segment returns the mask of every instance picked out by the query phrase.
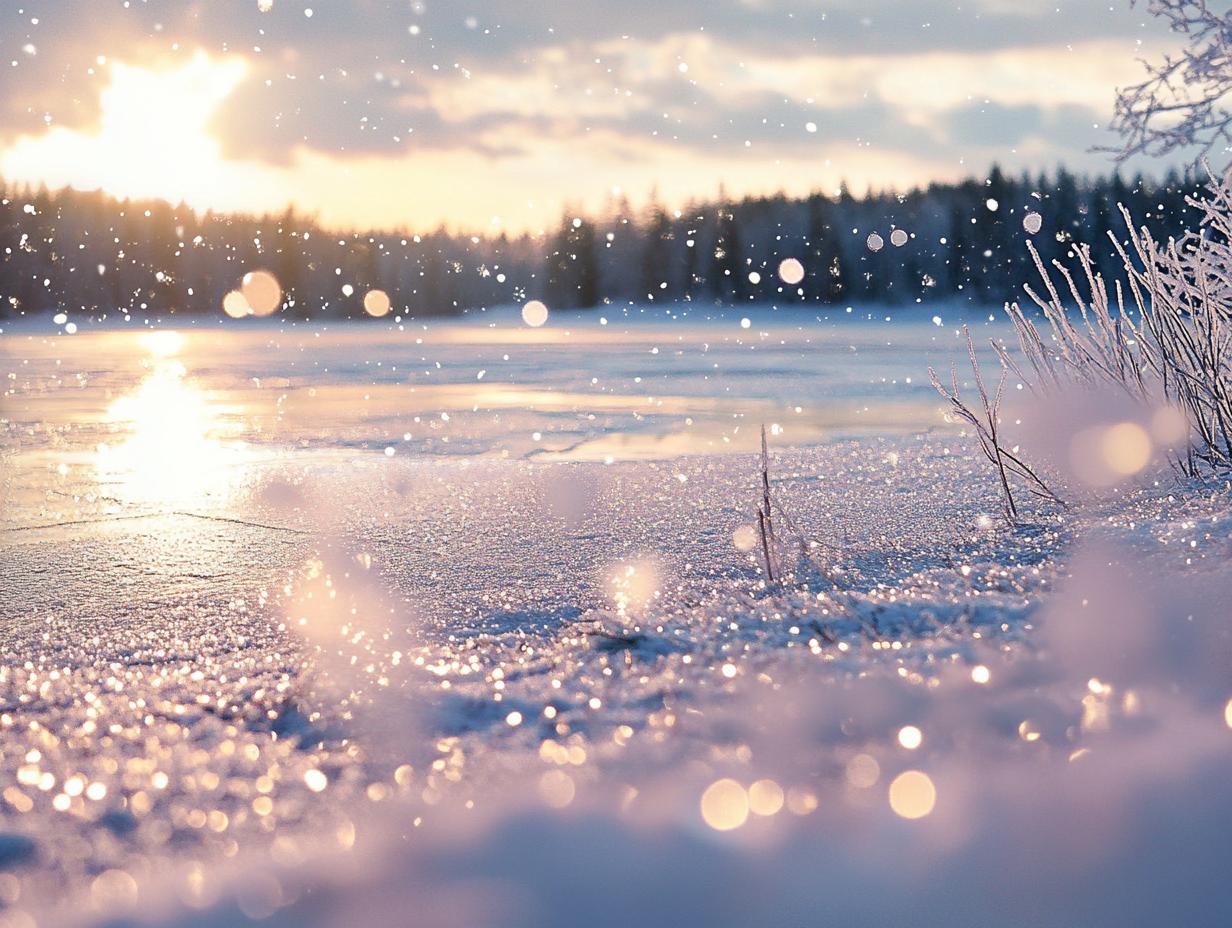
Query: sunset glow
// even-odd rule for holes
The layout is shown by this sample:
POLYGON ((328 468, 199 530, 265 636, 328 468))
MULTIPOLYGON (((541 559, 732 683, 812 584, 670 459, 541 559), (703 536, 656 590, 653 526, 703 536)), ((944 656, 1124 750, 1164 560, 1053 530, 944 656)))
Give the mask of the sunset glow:
MULTIPOLYGON (((729 30, 673 31, 639 37, 568 39, 549 34, 518 60, 496 57, 445 67, 419 47, 374 32, 345 68, 313 49, 255 47, 200 38, 154 54, 121 42, 91 63, 91 80, 74 87, 72 101, 48 97, 43 123, 6 135, 0 124, 0 177, 22 183, 104 190, 120 197, 156 197, 216 211, 278 212, 291 205, 329 225, 355 229, 426 229, 442 224, 461 231, 533 231, 552 229, 566 205, 593 213, 623 198, 641 208, 653 195, 674 208, 724 189, 733 195, 804 194, 909 187, 959 179, 996 161, 1009 170, 1046 168, 1061 159, 1074 168, 1106 164, 1091 148, 1106 141, 1107 101, 1115 86, 1131 82, 1139 69, 1133 56, 1159 44, 1154 34, 1136 41, 1093 27, 1064 43, 999 41, 965 46, 767 48, 729 30)), ((272 28, 294 13, 302 30, 325 28, 321 20, 276 4, 262 17, 261 28, 272 28)), ((42 59, 13 62, 28 70, 42 59)))
POLYGON ((0 172, 9 179, 82 189, 102 189, 118 197, 159 198, 205 207, 241 207, 255 188, 252 171, 223 160, 219 143, 207 126, 220 103, 239 85, 248 69, 240 58, 215 59, 200 52, 184 65, 162 68, 134 66, 117 61, 106 66, 109 83, 100 95, 101 121, 94 131, 53 127, 41 136, 23 136, 0 157, 0 172))

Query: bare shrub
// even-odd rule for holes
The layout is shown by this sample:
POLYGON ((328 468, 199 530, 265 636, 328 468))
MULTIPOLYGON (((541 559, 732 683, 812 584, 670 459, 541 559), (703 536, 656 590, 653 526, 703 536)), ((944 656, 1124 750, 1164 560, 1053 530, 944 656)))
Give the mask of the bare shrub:
POLYGON ((1203 216, 1198 228, 1175 240, 1159 243, 1145 227, 1137 228, 1128 212, 1121 207, 1128 234, 1128 248, 1110 234, 1124 266, 1127 289, 1118 280, 1111 296, 1104 280, 1093 268, 1089 247, 1080 245, 1073 250, 1077 273, 1056 260, 1050 270, 1029 244, 1044 286, 1043 295, 1028 286, 1025 290, 1042 313, 1052 336, 1046 339, 1027 313, 1016 302, 1007 307, 1031 376, 1003 349, 998 348, 1003 365, 1037 392, 1072 382, 1115 385, 1142 402, 1170 405, 1184 412, 1194 435, 1189 447, 1174 459, 1188 475, 1232 471, 1232 327, 1232 178, 1212 176, 1204 198, 1187 200, 1203 216), (1063 291, 1054 284, 1053 273, 1063 281, 1063 291), (1069 301, 1077 311, 1076 319, 1066 306, 1069 301))

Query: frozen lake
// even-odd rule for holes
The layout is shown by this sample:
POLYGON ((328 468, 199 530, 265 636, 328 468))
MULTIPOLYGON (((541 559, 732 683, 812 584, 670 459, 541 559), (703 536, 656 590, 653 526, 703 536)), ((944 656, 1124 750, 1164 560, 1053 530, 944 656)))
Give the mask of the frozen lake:
MULTIPOLYGON (((778 447, 805 447, 842 437, 924 431, 944 426, 940 401, 927 382, 927 365, 943 367, 963 354, 958 313, 937 325, 932 311, 914 307, 887 315, 764 309, 726 316, 677 307, 633 322, 622 312, 557 313, 544 328, 528 328, 511 308, 460 319, 396 323, 232 324, 197 318, 187 326, 85 325, 71 336, 49 321, 11 324, 0 337, 7 496, 4 521, 20 525, 73 516, 65 500, 102 505, 225 505, 247 466, 318 453, 426 457, 481 456, 544 461, 617 461, 753 450, 763 423, 778 447)), ((1007 333, 982 315, 981 335, 1007 333)))
POLYGON ((1227 854, 1226 547, 1232 508, 1226 488, 1142 486, 1062 512, 1044 507, 1017 529, 998 519, 994 476, 945 418, 926 371, 964 358, 960 317, 921 308, 894 322, 785 312, 636 322, 557 313, 542 330, 524 327, 515 314, 413 324, 136 326, 63 331, 47 322, 9 326, 0 337, 4 432, 0 610, 0 754, 13 772, 0 801, 0 895, 60 926, 65 906, 92 926, 135 903, 208 910, 160 924, 335 928, 366 919, 394 925, 429 897, 458 910, 430 924, 575 924, 576 906, 552 903, 581 886, 598 926, 638 923, 799 926, 826 910, 853 924, 907 922, 928 910, 937 924, 1085 924, 1226 924, 1227 904, 1213 903, 1227 854), (767 583, 753 527, 762 492, 754 449, 762 422, 770 428, 779 584, 767 583), (492 874, 491 892, 475 894, 475 873, 492 874), (827 862, 802 881, 799 860, 827 862), (989 894, 954 892, 976 880, 989 894))

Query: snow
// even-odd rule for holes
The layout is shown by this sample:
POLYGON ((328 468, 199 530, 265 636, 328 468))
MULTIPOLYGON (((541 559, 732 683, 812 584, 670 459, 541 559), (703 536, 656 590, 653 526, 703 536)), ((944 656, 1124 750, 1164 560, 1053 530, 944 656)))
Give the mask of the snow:
POLYGON ((957 335, 928 321, 841 324, 762 312, 751 327, 615 326, 559 313, 532 334, 513 307, 499 325, 285 330, 236 326, 143 343, 133 331, 83 331, 72 339, 6 331, 0 373, 14 372, 5 401, 0 747, 11 774, 0 793, 0 924, 230 926, 440 925, 815 924, 1225 924, 1229 726, 1227 542, 1232 503, 1226 484, 1180 484, 1158 468, 1010 529, 998 518, 996 481, 931 397, 922 369, 961 352, 957 335), (172 448, 143 444, 186 473, 206 451, 224 464, 226 482, 171 488, 96 467, 96 444, 123 445, 142 429, 143 413, 109 414, 171 355, 185 368, 176 382, 203 401, 202 421, 172 448), (780 424, 769 455, 782 585, 765 582, 760 541, 744 544, 761 496, 755 439, 760 422, 780 424), (481 392, 496 383, 522 397, 507 406, 481 392))

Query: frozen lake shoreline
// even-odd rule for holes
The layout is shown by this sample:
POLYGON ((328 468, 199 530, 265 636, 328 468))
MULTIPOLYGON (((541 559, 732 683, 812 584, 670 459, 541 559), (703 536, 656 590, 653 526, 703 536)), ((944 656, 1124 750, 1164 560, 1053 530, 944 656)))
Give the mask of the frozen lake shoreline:
MULTIPOLYGON (((42 497, 28 514, 16 488, 50 483, 55 498, 112 497, 120 505, 225 504, 229 486, 252 460, 311 451, 367 451, 416 457, 493 456, 545 460, 669 459, 680 455, 753 450, 763 423, 779 447, 800 447, 843 438, 945 428, 939 399, 926 382, 929 363, 944 367, 963 349, 956 323, 941 327, 915 309, 916 323, 887 323, 884 317, 827 321, 802 310, 772 311, 763 307, 719 321, 630 322, 598 313, 560 313, 560 323, 533 330, 497 311, 494 319, 276 327, 267 323, 173 330, 107 325, 70 335, 44 321, 12 324, 0 339, 0 370, 7 384, 1 408, 10 472, 30 472, 10 480, 4 519, 29 524, 56 521, 62 513, 42 497)), ((979 334, 1006 334, 1000 322, 984 325, 979 334)))
POLYGON ((1213 826, 1227 807, 1226 634, 1220 611, 1230 507, 1226 487, 1142 488, 1010 531, 998 520, 994 478, 942 418, 922 370, 960 353, 953 331, 926 324, 883 340, 880 325, 815 331, 755 324, 706 343, 682 332, 680 371, 656 331, 615 336, 503 332, 492 342, 430 326, 425 338, 366 329, 338 347, 272 333, 0 338, 0 370, 7 374, 4 536, 3 754, 15 773, 2 804, 8 923, 63 893, 94 906, 85 924, 127 911, 133 924, 286 925, 394 924, 412 906, 431 924, 575 924, 583 899, 608 898, 587 920, 795 925, 835 912, 851 925, 914 917, 923 898, 940 923, 1036 924, 1081 915, 1083 927, 1179 916, 1189 925, 1219 924, 1228 913, 1211 902, 1229 839, 1213 826), (786 529, 778 557, 794 579, 769 590, 747 535, 758 500, 757 460, 746 452, 765 411, 783 418, 771 444, 774 493, 810 547, 786 529), (1192 908, 1141 891, 1150 873, 1167 873, 1192 908), (514 391, 507 403, 476 403, 478 383, 514 391), (435 416, 430 438, 401 440, 435 416), (729 405, 712 405, 716 385, 731 386, 729 405), (366 359, 341 371, 329 352, 366 359), (1190 848, 1164 861, 1157 848, 1190 848), (239 372, 265 370, 258 387, 239 372), (1143 813, 1166 801, 1169 818, 1143 813))

